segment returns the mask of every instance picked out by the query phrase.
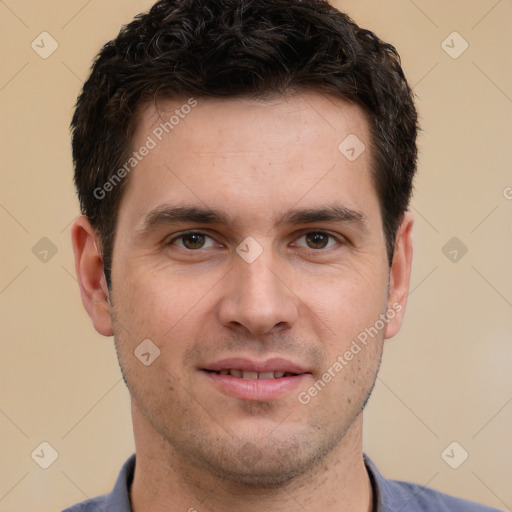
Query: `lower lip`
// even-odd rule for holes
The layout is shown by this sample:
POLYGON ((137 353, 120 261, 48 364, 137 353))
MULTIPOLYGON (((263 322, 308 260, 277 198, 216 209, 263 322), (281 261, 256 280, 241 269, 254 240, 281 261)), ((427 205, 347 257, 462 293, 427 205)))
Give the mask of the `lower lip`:
POLYGON ((243 400, 264 401, 268 401, 280 398, 287 393, 304 383, 311 375, 307 374, 270 379, 246 379, 234 377, 230 375, 222 375, 212 372, 202 371, 218 388, 223 393, 243 400))

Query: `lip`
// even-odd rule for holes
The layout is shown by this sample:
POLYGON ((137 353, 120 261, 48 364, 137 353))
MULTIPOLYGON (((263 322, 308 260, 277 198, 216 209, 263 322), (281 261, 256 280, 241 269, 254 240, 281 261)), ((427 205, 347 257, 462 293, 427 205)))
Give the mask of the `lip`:
POLYGON ((201 369, 201 373, 223 394, 243 400, 247 400, 263 402, 279 399, 299 386, 311 377, 311 373, 302 367, 285 359, 275 358, 260 362, 242 358, 222 359, 201 369), (225 369, 237 369, 261 373, 262 372, 278 371, 297 374, 297 375, 268 379, 245 379, 228 375, 222 375, 214 373, 225 369))

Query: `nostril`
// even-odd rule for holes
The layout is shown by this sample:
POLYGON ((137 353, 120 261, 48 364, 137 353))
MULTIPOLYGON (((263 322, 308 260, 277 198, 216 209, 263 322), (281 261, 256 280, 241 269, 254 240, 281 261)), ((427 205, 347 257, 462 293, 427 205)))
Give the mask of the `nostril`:
POLYGON ((286 330, 288 325, 287 322, 281 321, 274 325, 273 330, 282 331, 286 330))

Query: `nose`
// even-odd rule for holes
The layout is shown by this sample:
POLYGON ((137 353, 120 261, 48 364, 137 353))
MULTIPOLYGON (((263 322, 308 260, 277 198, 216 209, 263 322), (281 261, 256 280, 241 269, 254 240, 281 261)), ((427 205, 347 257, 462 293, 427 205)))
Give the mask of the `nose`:
POLYGON ((251 263, 244 261, 241 257, 235 256, 234 267, 227 275, 223 288, 223 293, 218 311, 219 321, 225 326, 242 334, 251 333, 255 335, 276 334, 291 328, 299 317, 299 299, 291 288, 291 283, 287 283, 284 276, 280 276, 279 267, 270 254, 270 249, 266 249, 256 260, 251 263))

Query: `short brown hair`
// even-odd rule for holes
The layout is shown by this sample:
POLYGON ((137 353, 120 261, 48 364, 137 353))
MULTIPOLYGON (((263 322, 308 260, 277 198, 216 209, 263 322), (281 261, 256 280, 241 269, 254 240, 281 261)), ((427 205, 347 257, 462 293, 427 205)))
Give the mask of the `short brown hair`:
POLYGON ((97 191, 103 187, 129 158, 131 139, 137 119, 136 113, 139 106, 153 98, 178 96, 209 97, 259 97, 292 91, 313 90, 332 94, 360 106, 369 117, 371 132, 372 175, 380 202, 388 258, 391 264, 397 229, 409 204, 417 161, 417 115, 412 94, 400 65, 400 57, 393 46, 380 40, 373 32, 358 27, 348 16, 321 0, 160 0, 147 13, 141 14, 123 28, 115 39, 105 44, 94 62, 91 73, 78 99, 71 125, 75 181, 82 213, 87 216, 99 237, 105 269, 111 269, 117 214, 127 177, 99 199, 97 191))

